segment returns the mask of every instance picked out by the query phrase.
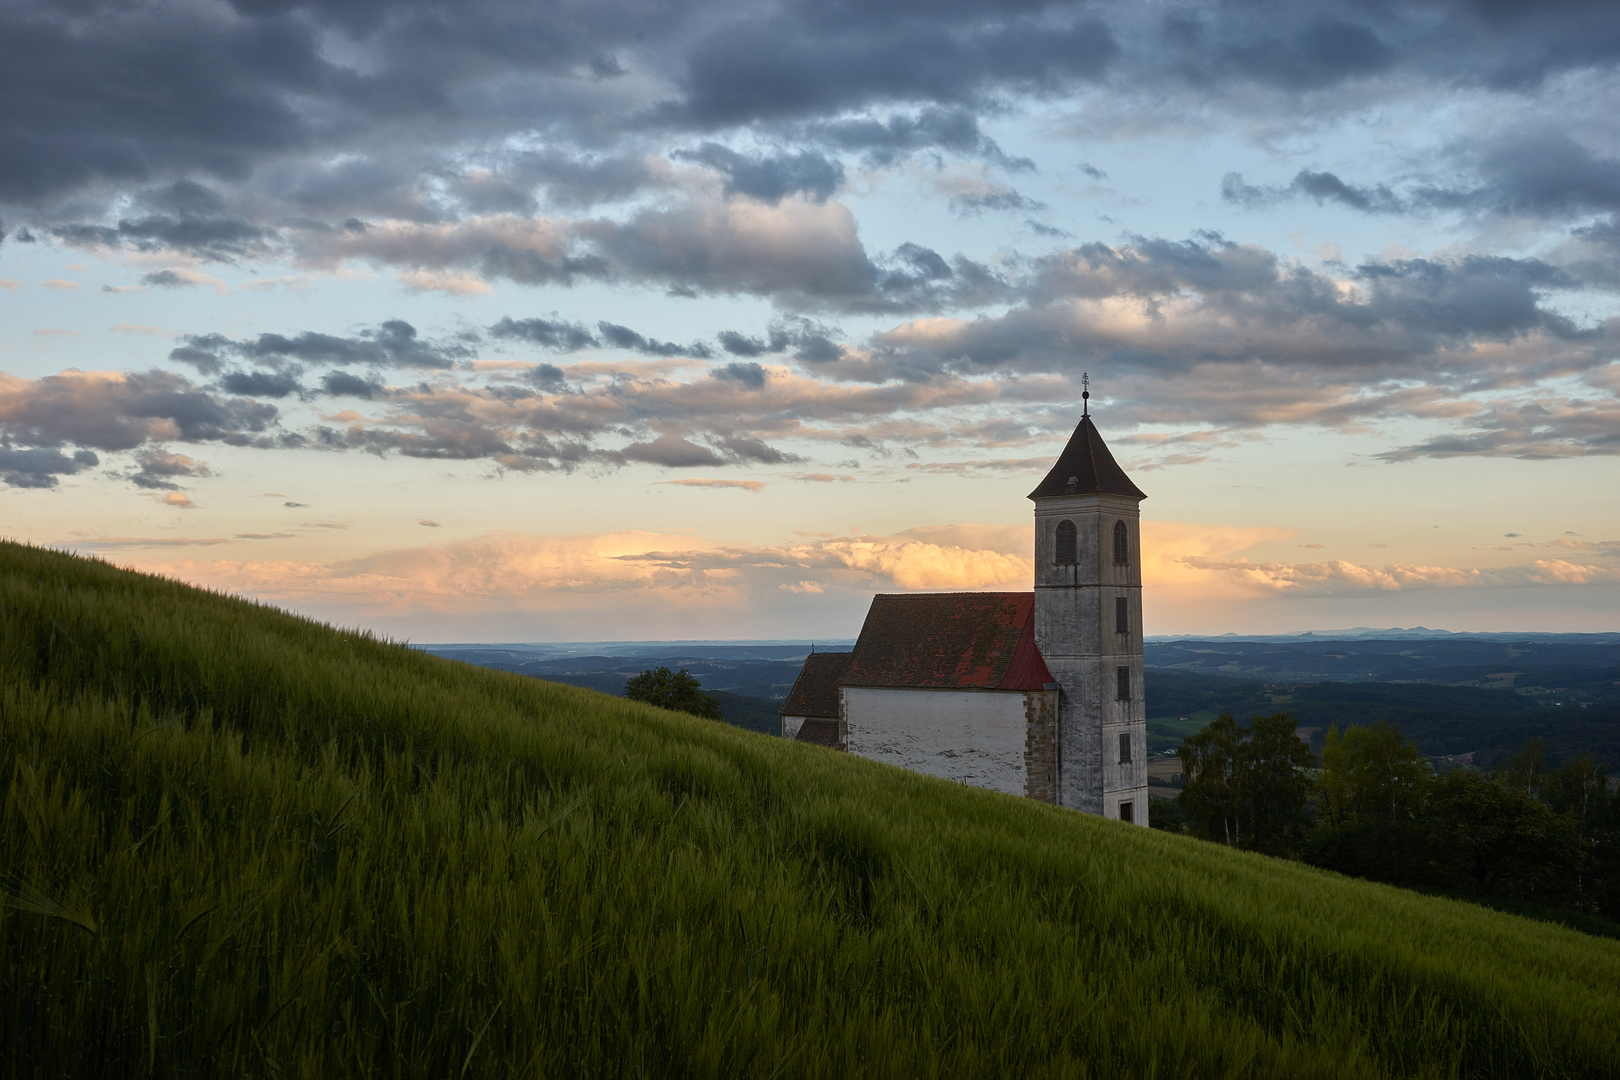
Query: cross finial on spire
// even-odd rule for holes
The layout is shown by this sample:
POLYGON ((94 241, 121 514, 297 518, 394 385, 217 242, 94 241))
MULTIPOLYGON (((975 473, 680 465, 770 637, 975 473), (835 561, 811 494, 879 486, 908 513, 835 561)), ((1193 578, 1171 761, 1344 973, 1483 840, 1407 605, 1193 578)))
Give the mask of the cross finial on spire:
POLYGON ((1089 373, 1083 373, 1082 377, 1083 389, 1082 397, 1083 401, 1083 417, 1089 416, 1089 373))

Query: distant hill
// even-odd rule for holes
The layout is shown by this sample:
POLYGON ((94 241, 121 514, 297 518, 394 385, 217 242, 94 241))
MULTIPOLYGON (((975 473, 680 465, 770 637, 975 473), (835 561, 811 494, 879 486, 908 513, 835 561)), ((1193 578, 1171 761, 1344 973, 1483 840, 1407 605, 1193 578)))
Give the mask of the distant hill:
POLYGON ((1585 750, 1612 766, 1620 766, 1620 699, 1605 680, 1612 669, 1580 669, 1585 675, 1556 674, 1552 680, 1588 686, 1586 696, 1542 693, 1539 684, 1515 689, 1416 682, 1334 682, 1264 683, 1243 679, 1149 668, 1145 677, 1150 751, 1168 750, 1222 711, 1242 718, 1288 710, 1302 727, 1312 729, 1318 750, 1325 727, 1386 723, 1397 726, 1429 756, 1473 754, 1477 765, 1489 766, 1522 749, 1528 738, 1546 739, 1554 764, 1585 750))
POLYGON ((469 663, 622 696, 628 679, 648 669, 664 666, 686 670, 700 681, 704 691, 719 700, 724 721, 755 733, 780 734, 780 716, 777 711, 800 671, 806 649, 800 646, 700 645, 673 652, 680 643, 665 643, 662 651, 644 645, 632 655, 599 655, 537 656, 526 649, 470 646, 423 646, 423 650, 469 663))
POLYGON ((242 601, 48 551, 0 543, 0 1075, 33 1078, 154 1076, 1171 1077, 1605 1076, 1620 1056, 1620 944, 1454 901, 1423 896, 918 775, 585 690, 465 665, 242 601))
POLYGON ((1615 635, 1461 636, 1418 640, 1352 640, 1317 638, 1298 640, 1189 639, 1148 641, 1145 645, 1146 664, 1154 668, 1273 681, 1364 681, 1426 678, 1425 673, 1455 669, 1511 671, 1527 667, 1620 668, 1620 636, 1615 635))

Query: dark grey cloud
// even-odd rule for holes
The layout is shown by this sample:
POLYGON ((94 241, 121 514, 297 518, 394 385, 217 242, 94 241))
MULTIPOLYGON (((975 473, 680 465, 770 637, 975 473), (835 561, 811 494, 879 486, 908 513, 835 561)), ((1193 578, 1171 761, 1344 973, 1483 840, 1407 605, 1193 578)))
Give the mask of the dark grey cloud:
POLYGON ((836 192, 845 179, 842 164, 811 151, 760 156, 747 156, 717 143, 709 142, 694 150, 677 151, 675 157, 708 165, 726 177, 725 190, 727 194, 742 194, 774 204, 789 195, 801 194, 819 202, 824 201, 836 192))
POLYGON ((1029 198, 1010 188, 1004 188, 956 195, 949 200, 950 209, 963 214, 977 214, 985 211, 1000 212, 1036 212, 1046 208, 1046 204, 1029 198))
POLYGON ((1574 455, 1620 456, 1620 410, 1611 398, 1605 401, 1562 401, 1538 395, 1530 398, 1494 404, 1468 417, 1464 430, 1439 434, 1421 442, 1395 448, 1375 456, 1387 462, 1466 456, 1508 456, 1529 460, 1561 459, 1574 455))
POLYGON ((61 475, 72 475, 99 464, 99 457, 93 451, 79 450, 70 455, 53 448, 14 448, 0 440, 0 480, 11 487, 45 489, 58 486, 61 475))
MULTIPOLYGON (((241 257, 269 253, 278 239, 273 229, 254 224, 233 213, 219 194, 187 178, 162 188, 137 194, 136 205, 148 212, 137 218, 121 218, 115 226, 75 223, 52 226, 49 231, 61 240, 80 247, 127 247, 145 251, 167 250, 180 251, 214 261, 233 261, 241 257)), ((173 286, 192 284, 169 270, 146 275, 145 284, 173 286)))
POLYGON ((1368 213, 1397 213, 1448 210, 1485 214, 1557 218, 1620 210, 1620 158, 1601 157, 1563 131, 1547 128, 1517 131, 1480 142, 1459 143, 1444 155, 1458 171, 1472 178, 1447 184, 1415 183, 1402 195, 1387 183, 1365 185, 1349 182, 1330 172, 1299 171, 1288 185, 1254 185, 1238 173, 1228 173, 1220 183, 1223 200, 1253 209, 1269 208, 1292 198, 1310 197, 1319 203, 1334 202, 1368 213))
POLYGON ((217 350, 207 347, 204 343, 212 345, 216 337, 221 344, 227 343, 221 335, 204 335, 191 337, 192 344, 176 347, 168 355, 169 360, 191 365, 202 375, 215 375, 222 369, 222 363, 217 350))
POLYGON ((104 451, 133 450, 153 439, 172 438, 187 442, 221 441, 234 445, 249 445, 276 422, 279 413, 273 405, 214 394, 173 373, 156 370, 109 379, 70 373, 40 378, 6 394, 0 401, 0 435, 30 446, 60 447, 68 444, 104 451))
POLYGON ((731 381, 747 388, 757 390, 763 388, 767 380, 767 373, 760 364, 753 362, 733 362, 711 369, 711 375, 716 378, 731 381))
POLYGON ((332 371, 322 377, 321 386, 328 395, 356 397, 369 400, 385 392, 385 388, 379 381, 365 379, 343 371, 332 371))
POLYGON ((515 320, 509 317, 504 317, 488 329, 493 338, 522 340, 561 353, 598 348, 601 343, 583 324, 537 318, 515 320))
POLYGON ((1454 155, 1462 165, 1480 178, 1475 186, 1421 187, 1416 194, 1426 202, 1439 207, 1536 216, 1565 216, 1593 212, 1612 212, 1620 208, 1620 159, 1600 156, 1559 129, 1516 130, 1482 145, 1458 147, 1454 155))
POLYGON ((196 282, 180 275, 172 269, 164 269, 144 274, 140 280, 141 284, 159 288, 184 288, 194 286, 196 282))
MULTIPOLYGON (((1400 325, 1421 333, 1449 337, 1469 337, 1485 340, 1507 340, 1538 330, 1559 337, 1575 337, 1580 333, 1569 318, 1550 309, 1544 302, 1544 291, 1574 284, 1565 272, 1540 260, 1479 256, 1470 256, 1453 261, 1418 259, 1366 264, 1357 268, 1355 277, 1371 286, 1372 294, 1365 316, 1385 325, 1400 325)), ((1343 306, 1346 320, 1358 319, 1353 306, 1343 306)))
POLYGON ((1023 226, 1036 235, 1044 238, 1057 239, 1071 238, 1073 234, 1060 228, 1032 219, 1026 219, 1023 226))
POLYGON ((396 4, 236 3, 231 17, 203 17, 177 0, 78 0, 70 5, 7 4, 0 12, 0 203, 37 209, 54 234, 81 243, 175 246, 211 258, 247 258, 276 245, 301 215, 329 225, 370 215, 429 222, 461 210, 529 213, 538 201, 575 208, 628 198, 663 181, 651 162, 669 147, 714 134, 717 147, 746 132, 784 139, 789 148, 769 159, 714 160, 738 191, 823 193, 833 188, 843 152, 889 162, 918 151, 970 155, 1017 168, 978 129, 982 117, 1025 96, 1061 94, 1086 86, 1192 92, 1213 105, 1287 112, 1325 107, 1298 94, 1388 76, 1390 95, 1413 83, 1529 92, 1560 72, 1608 67, 1620 54, 1620 15, 1611 4, 1435 1, 1393 5, 1270 2, 1108 6, 1074 3, 826 4, 795 0, 767 7, 710 2, 470 0, 450 8, 420 0, 396 4), (65 209, 68 195, 112 188, 137 198, 101 220, 65 209), (1258 87, 1272 96, 1245 106, 1228 90, 1258 87), (273 199, 273 210, 232 194, 247 191, 273 199))
POLYGON ((63 475, 100 463, 95 452, 140 451, 141 470, 132 478, 138 483, 163 476, 168 452, 155 445, 162 442, 210 443, 267 448, 298 444, 297 435, 275 433, 280 414, 274 405, 213 392, 171 372, 155 370, 110 377, 71 372, 24 381, 18 379, 0 389, 0 446, 7 452, 6 482, 18 486, 53 486, 52 476, 63 475))
POLYGON ((254 371, 228 373, 220 381, 221 387, 230 394, 255 398, 282 398, 302 392, 303 388, 295 376, 284 372, 254 371))
POLYGON ((731 355, 750 357, 784 353, 791 349, 796 360, 812 363, 823 363, 842 359, 845 349, 835 340, 841 335, 838 329, 801 316, 791 316, 773 323, 764 337, 752 337, 730 329, 716 335, 723 349, 731 355))
POLYGON ((650 355, 669 356, 684 356, 705 359, 711 355, 710 349, 699 341, 685 346, 648 338, 627 327, 605 321, 597 323, 604 342, 611 346, 650 355))
MULTIPOLYGON (((291 336, 275 333, 262 334, 253 339, 236 340, 217 334, 186 337, 185 345, 170 352, 171 359, 190 364, 203 371, 216 370, 222 354, 254 362, 265 362, 279 366, 294 363, 317 365, 341 365, 364 364, 383 368, 446 369, 477 354, 473 347, 461 341, 434 342, 421 339, 414 325, 394 318, 350 337, 307 331, 291 336)), ((239 385, 248 386, 245 375, 227 377, 238 379, 239 385)), ((296 385, 283 393, 296 392, 296 385)))
POLYGON ((998 371, 1021 376, 1107 370, 1127 373, 1145 396, 1142 414, 1245 425, 1276 422, 1290 413, 1327 423, 1418 408, 1422 401, 1457 400, 1479 391, 1601 369, 1612 358, 1612 333, 1602 324, 1580 326, 1552 306, 1548 293, 1571 285, 1569 273, 1541 260, 1478 256, 1369 262, 1337 278, 1287 262, 1264 250, 1204 234, 1182 242, 1143 237, 1119 246, 1086 244, 1037 261, 1016 288, 1023 300, 1001 315, 915 329, 908 325, 875 336, 872 357, 849 370, 848 378, 925 380, 998 371), (1387 381, 1406 390, 1381 390, 1362 401, 1345 397, 1347 386, 1377 387, 1387 381))
POLYGON ((977 115, 969 108, 930 106, 911 112, 894 113, 883 119, 875 117, 849 117, 808 123, 792 131, 797 137, 837 150, 860 153, 869 165, 886 167, 917 153, 929 151, 985 159, 1013 171, 1033 169, 1033 163, 1026 158, 1010 158, 981 129, 977 115))
POLYGON ((184 478, 209 477, 210 471, 206 465, 187 456, 170 452, 160 447, 152 447, 136 454, 135 459, 139 469, 128 478, 138 487, 155 490, 179 490, 178 480, 184 478))
POLYGON ((1235 172, 1224 175, 1220 187, 1222 199, 1252 209, 1271 207, 1290 198, 1309 197, 1319 203, 1334 202, 1368 213, 1400 213, 1410 209, 1410 205, 1385 184, 1366 186, 1352 184, 1329 172, 1316 172, 1301 169, 1287 186, 1260 186, 1248 184, 1241 174, 1235 172))
POLYGON ((731 460, 743 463, 754 463, 771 465, 803 463, 806 459, 801 456, 784 452, 768 445, 760 439, 741 436, 725 436, 717 439, 717 444, 731 460))
POLYGON ((1256 5, 1234 19, 1223 18, 1224 12, 1179 11, 1168 14, 1162 25, 1162 44, 1181 63, 1183 77, 1195 82, 1214 83, 1238 78, 1287 90, 1312 89, 1335 85, 1351 78, 1384 72, 1396 64, 1397 52, 1377 28, 1298 4, 1291 12, 1272 5, 1256 5))
POLYGON ((1113 33, 1101 19, 1069 11, 1045 18, 1029 15, 987 19, 944 7, 932 19, 924 13, 830 5, 824 8, 807 5, 794 11, 721 23, 700 38, 685 58, 679 97, 663 106, 661 117, 710 129, 781 119, 800 119, 888 102, 928 101, 941 105, 972 104, 993 88, 1041 90, 1103 77, 1122 51, 1113 33))

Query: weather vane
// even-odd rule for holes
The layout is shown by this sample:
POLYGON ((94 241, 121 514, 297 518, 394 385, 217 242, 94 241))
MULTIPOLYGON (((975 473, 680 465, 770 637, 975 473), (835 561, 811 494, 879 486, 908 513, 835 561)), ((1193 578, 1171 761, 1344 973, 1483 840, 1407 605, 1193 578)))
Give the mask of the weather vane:
POLYGON ((1082 395, 1083 403, 1083 417, 1089 416, 1089 373, 1083 373, 1082 377, 1083 391, 1082 395))

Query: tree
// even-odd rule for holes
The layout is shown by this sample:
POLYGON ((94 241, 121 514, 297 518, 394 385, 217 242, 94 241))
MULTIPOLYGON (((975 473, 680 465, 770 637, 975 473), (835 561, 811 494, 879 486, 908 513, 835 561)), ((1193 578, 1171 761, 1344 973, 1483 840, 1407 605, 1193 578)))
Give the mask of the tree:
POLYGON ((1574 817, 1554 813, 1526 790, 1519 776, 1511 784, 1487 779, 1472 771, 1460 770, 1443 775, 1433 783, 1426 805, 1432 867, 1430 882, 1444 888, 1580 908, 1582 879, 1587 866, 1587 850, 1574 817))
POLYGON ((1591 753, 1581 753, 1565 760, 1560 768, 1546 776, 1541 786, 1541 798, 1555 814, 1573 823, 1584 843, 1587 862, 1580 881, 1580 893, 1601 913, 1611 918, 1620 917, 1620 791, 1610 792, 1607 769, 1591 753))
POLYGON ((667 666, 645 671, 627 681, 624 697, 668 709, 685 712, 705 718, 718 720, 723 717, 717 700, 701 692, 701 683, 683 668, 673 673, 667 666))
POLYGON ((1205 839, 1233 846, 1241 846, 1243 837, 1241 810, 1241 733, 1235 720, 1229 713, 1223 713, 1213 722, 1183 742, 1178 750, 1178 760, 1184 774, 1184 785, 1177 798, 1192 833, 1205 839))
POLYGON ((1268 717, 1255 716, 1248 727, 1242 727, 1227 713, 1184 742, 1178 753, 1185 779, 1178 800, 1193 834, 1228 845, 1273 854, 1286 854, 1300 842, 1304 832, 1310 783, 1308 771, 1315 762, 1308 746, 1297 737, 1295 720, 1283 711, 1268 717))
POLYGON ((1430 773, 1427 762, 1413 741, 1403 740, 1399 729, 1380 723, 1365 728, 1352 726, 1341 737, 1335 725, 1328 728, 1318 783, 1320 799, 1319 809, 1330 825, 1376 821, 1398 825, 1415 819, 1421 809, 1430 773))
POLYGON ((1549 746, 1547 739, 1528 738, 1522 751, 1509 757, 1496 772, 1496 778, 1506 786, 1523 790, 1527 795, 1538 796, 1543 795, 1543 786, 1547 780, 1547 753, 1549 746))
POLYGON ((1305 859, 1313 864, 1354 876, 1405 884, 1437 884, 1432 860, 1433 848, 1421 818, 1430 780, 1430 767, 1413 742, 1403 739, 1399 729, 1381 723, 1366 727, 1352 726, 1341 736, 1335 726, 1328 728, 1317 785, 1318 822, 1305 847, 1305 859))

